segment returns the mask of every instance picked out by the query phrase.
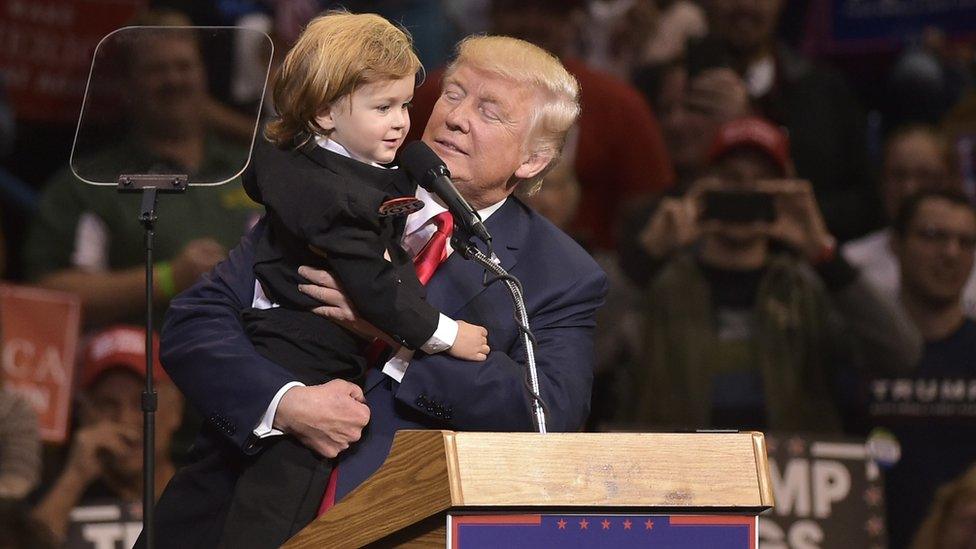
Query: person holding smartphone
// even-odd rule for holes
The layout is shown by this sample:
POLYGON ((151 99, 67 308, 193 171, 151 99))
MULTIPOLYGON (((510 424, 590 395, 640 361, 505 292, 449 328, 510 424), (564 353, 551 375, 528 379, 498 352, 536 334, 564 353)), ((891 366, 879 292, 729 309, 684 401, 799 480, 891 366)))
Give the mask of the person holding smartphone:
POLYGON ((783 130, 760 118, 740 118, 721 126, 709 154, 710 170, 684 197, 663 202, 640 237, 648 245, 666 243, 658 250, 664 259, 646 288, 646 346, 634 374, 635 397, 623 418, 640 426, 688 429, 716 428, 834 432, 842 429, 844 384, 850 373, 866 368, 892 372, 907 371, 917 358, 921 339, 898 309, 875 294, 836 252, 836 241, 828 230, 808 181, 793 178, 788 139, 783 130))

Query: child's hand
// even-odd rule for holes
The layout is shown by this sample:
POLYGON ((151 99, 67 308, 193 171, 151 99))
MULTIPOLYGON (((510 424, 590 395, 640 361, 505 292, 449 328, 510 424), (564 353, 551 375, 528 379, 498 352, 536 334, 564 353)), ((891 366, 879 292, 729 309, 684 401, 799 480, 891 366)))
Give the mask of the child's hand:
POLYGON ((485 361, 490 350, 487 341, 487 331, 484 327, 467 323, 463 321, 457 320, 458 332, 454 344, 447 352, 450 356, 461 359, 473 361, 485 361))

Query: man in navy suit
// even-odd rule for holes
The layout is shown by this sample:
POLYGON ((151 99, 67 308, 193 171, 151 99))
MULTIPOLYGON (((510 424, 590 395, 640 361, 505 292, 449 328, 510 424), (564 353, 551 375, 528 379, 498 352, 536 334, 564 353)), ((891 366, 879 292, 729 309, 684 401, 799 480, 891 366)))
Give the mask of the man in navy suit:
MULTIPOLYGON (((485 362, 467 362, 440 355, 396 351, 386 364, 369 371, 363 388, 339 379, 314 387, 295 383, 288 370, 259 356, 242 330, 238 312, 246 306, 269 306, 253 276, 254 244, 266 226, 261 222, 211 274, 172 302, 163 332, 162 359, 171 377, 209 421, 196 446, 197 461, 180 473, 163 494, 156 517, 159 546, 191 546, 228 544, 222 518, 242 460, 260 451, 268 437, 290 434, 323 456, 338 457, 337 500, 359 485, 384 462, 397 429, 527 431, 535 429, 533 409, 525 391, 525 351, 514 319, 511 299, 501 283, 483 286, 483 269, 452 252, 427 285, 427 301, 447 315, 487 327, 491 352, 485 362)), ((445 161, 460 192, 483 216, 502 266, 521 280, 536 348, 541 394, 547 405, 548 428, 552 431, 579 431, 587 417, 592 379, 594 314, 606 291, 606 275, 573 240, 511 195, 520 186, 537 186, 558 156, 568 130, 579 114, 578 85, 553 56, 525 42, 505 37, 475 37, 464 40, 445 76, 443 90, 422 138, 445 161)), ((377 333, 360 319, 328 273, 303 268, 300 272, 312 282, 301 290, 324 303, 316 312, 368 337, 377 333)), ((430 219, 445 209, 419 188, 427 207, 408 218, 403 245, 414 254, 434 232, 430 219)), ((322 494, 297 494, 295 504, 314 510, 322 494)))

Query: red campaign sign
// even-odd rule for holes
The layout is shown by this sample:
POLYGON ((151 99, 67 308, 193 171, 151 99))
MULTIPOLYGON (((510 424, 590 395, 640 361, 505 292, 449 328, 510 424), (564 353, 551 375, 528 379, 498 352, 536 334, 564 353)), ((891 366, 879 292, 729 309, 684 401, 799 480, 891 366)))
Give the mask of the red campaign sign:
POLYGON ((80 299, 73 294, 41 289, 0 284, 0 381, 0 386, 23 395, 34 405, 38 413, 41 437, 45 442, 64 443, 68 430, 75 360, 80 330, 80 299))
POLYGON ((146 4, 147 0, 0 0, 0 72, 3 76, 6 93, 18 119, 50 123, 75 123, 79 115, 95 47, 105 34, 125 25, 146 4))

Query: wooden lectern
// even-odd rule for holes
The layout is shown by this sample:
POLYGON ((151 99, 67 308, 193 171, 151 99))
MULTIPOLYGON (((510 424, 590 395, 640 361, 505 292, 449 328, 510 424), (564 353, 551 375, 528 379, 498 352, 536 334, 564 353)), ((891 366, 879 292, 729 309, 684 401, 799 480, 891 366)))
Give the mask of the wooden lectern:
POLYGON ((372 477, 289 541, 286 548, 359 547, 374 543, 381 546, 444 547, 447 539, 446 516, 449 512, 595 513, 644 512, 756 515, 774 505, 764 439, 761 433, 492 433, 437 431, 398 431, 388 459, 372 477))

